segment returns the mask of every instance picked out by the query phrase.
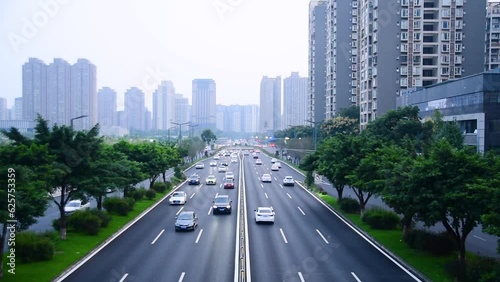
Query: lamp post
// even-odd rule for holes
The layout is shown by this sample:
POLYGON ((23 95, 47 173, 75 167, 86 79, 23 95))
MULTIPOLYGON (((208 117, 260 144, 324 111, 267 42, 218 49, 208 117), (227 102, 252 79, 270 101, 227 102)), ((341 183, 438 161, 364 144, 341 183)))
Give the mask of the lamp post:
POLYGON ((313 136, 314 150, 318 149, 317 148, 317 125, 323 123, 323 121, 317 121, 317 122, 309 120, 304 120, 309 123, 314 124, 313 131, 313 136))
POLYGON ((79 119, 84 118, 89 116, 86 115, 83 115, 70 119, 70 126, 73 130, 73 121, 79 119))
POLYGON ((190 136, 190 138, 193 138, 193 133, 194 127, 200 126, 197 124, 195 124, 191 125, 193 124, 188 124, 188 127, 190 127, 190 132, 189 130, 190 136))
POLYGON ((189 122, 180 123, 172 122, 171 120, 171 123, 179 126, 179 146, 181 145, 182 135, 182 125, 185 125, 191 123, 189 122))

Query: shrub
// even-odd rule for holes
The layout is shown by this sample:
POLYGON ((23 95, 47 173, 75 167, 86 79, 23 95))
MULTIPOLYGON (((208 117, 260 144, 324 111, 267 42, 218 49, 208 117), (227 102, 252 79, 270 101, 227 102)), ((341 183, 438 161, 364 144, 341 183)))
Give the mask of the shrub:
POLYGON ((163 182, 157 182, 153 185, 152 189, 155 189, 153 190, 159 193, 162 193, 166 191, 167 189, 167 184, 163 182))
POLYGON ((338 201, 339 204, 341 209, 342 210, 348 213, 359 213, 360 209, 360 206, 358 201, 352 198, 348 197, 346 198, 344 198, 338 201))
POLYGON ((60 222, 58 217, 57 219, 53 219, 52 222, 52 227, 55 229, 53 230, 60 231, 60 222))
POLYGON ((70 226, 77 232, 78 232, 90 235, 97 235, 102 225, 102 220, 93 212, 89 210, 84 211, 75 211, 72 215, 68 217, 68 226, 70 226))
POLYGON ((149 200, 153 200, 151 199, 155 198, 156 194, 156 191, 153 189, 150 189, 146 191, 146 198, 149 200))
POLYGON ((96 209, 91 209, 90 212, 101 219, 101 227, 107 227, 109 223, 111 220, 111 216, 108 212, 96 209))
POLYGON ((164 182, 166 186, 166 190, 170 190, 172 187, 172 183, 169 181, 165 181, 167 182, 164 182))
POLYGON ((37 233, 33 231, 26 231, 17 233, 16 240, 16 256, 20 262, 24 263, 51 260, 53 257, 55 247, 53 241, 44 234, 37 233))
POLYGON ((467 261, 467 270, 466 281, 493 282, 500 281, 500 262, 498 259, 485 257, 477 257, 467 261))
POLYGON ((121 215, 127 215, 129 211, 133 210, 134 205, 136 201, 132 198, 128 197, 123 198, 115 197, 109 197, 104 200, 103 205, 106 210, 110 213, 115 213, 121 215))
POLYGON ((450 254, 457 249, 454 241, 447 232, 436 233, 418 229, 411 231, 404 239, 405 241, 411 248, 418 249, 425 251, 433 255, 440 256, 445 256, 450 254))
POLYGON ((139 188, 141 189, 136 189, 130 192, 128 196, 128 197, 132 198, 136 201, 143 199, 146 193, 146 189, 144 188, 139 188))
POLYGON ((177 165, 174 169, 174 177, 178 179, 182 180, 186 177, 185 176, 182 172, 180 167, 178 166, 177 165))
POLYGON ((362 221, 366 223, 372 227, 372 228, 377 229, 388 230, 395 229, 400 221, 399 216, 395 213, 391 211, 376 207, 371 209, 370 209, 365 212, 362 217, 362 221))

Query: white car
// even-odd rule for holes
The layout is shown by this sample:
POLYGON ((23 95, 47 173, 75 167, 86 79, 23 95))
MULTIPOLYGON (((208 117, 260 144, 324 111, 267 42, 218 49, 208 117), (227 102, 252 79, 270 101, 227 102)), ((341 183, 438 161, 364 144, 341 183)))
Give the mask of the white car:
POLYGON ((230 171, 229 171, 225 173, 225 179, 233 179, 234 181, 234 173, 230 171))
POLYGON ((257 223, 264 222, 268 222, 274 224, 275 218, 275 213, 272 207, 258 207, 256 211, 255 209, 255 222, 257 223))
POLYGON ((271 170, 274 171, 279 171, 279 167, 277 165, 273 164, 271 167, 271 170))
POLYGON ((263 174, 261 178, 261 181, 264 182, 271 182, 272 180, 271 175, 269 174, 263 174))
POLYGON ((285 176, 285 178, 283 180, 283 186, 294 186, 294 180, 292 176, 285 176))
POLYGON ((218 160, 221 158, 217 155, 215 155, 214 158, 214 160, 218 160))
POLYGON ((277 168, 281 168, 282 167, 280 162, 276 162, 273 164, 279 167, 277 168))
POLYGON ((218 171, 219 172, 227 172, 227 167, 223 165, 221 166, 219 166, 218 171))
POLYGON ((195 167, 197 169, 203 169, 204 167, 204 163, 197 163, 195 167))
POLYGON ((66 214, 70 214, 76 211, 81 210, 89 209, 90 207, 90 203, 88 202, 84 204, 83 204, 82 200, 72 200, 66 204, 64 208, 65 215, 66 214))
POLYGON ((261 159, 257 159, 255 163, 257 165, 262 165, 262 160, 261 159))
POLYGON ((187 201, 187 194, 183 191, 176 191, 170 196, 169 203, 172 205, 182 205, 186 203, 187 201))
POLYGON ((211 167, 216 167, 217 165, 217 161, 211 161, 210 164, 211 167))
POLYGON ((272 158, 271 161, 271 163, 275 164, 273 163, 277 162, 277 159, 276 158, 272 158))
POLYGON ((231 163, 237 163, 238 159, 237 161, 237 158, 232 158, 231 161, 231 163))

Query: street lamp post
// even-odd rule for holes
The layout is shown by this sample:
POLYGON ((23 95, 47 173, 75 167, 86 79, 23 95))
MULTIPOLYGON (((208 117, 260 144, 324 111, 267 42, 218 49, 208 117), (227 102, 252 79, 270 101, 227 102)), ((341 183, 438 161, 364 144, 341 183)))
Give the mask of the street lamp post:
POLYGON ((79 119, 84 118, 89 116, 86 115, 83 115, 70 119, 70 126, 73 130, 73 121, 79 119))
POLYGON ((179 126, 179 146, 181 145, 182 135, 182 125, 185 125, 190 123, 191 122, 187 122, 181 123, 171 122, 171 123, 179 126))
POLYGON ((200 126, 197 124, 195 124, 191 125, 193 124, 188 124, 188 127, 190 127, 190 132, 189 130, 190 136, 190 138, 193 138, 194 133, 193 135, 194 127, 200 126))

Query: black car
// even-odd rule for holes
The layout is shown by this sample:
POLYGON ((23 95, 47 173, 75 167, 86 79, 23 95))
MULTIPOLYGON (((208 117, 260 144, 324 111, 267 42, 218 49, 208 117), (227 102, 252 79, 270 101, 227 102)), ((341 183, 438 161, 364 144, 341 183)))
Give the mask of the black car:
POLYGON ((224 161, 219 164, 222 166, 229 166, 229 165, 227 161, 224 161))
POLYGON ((200 177, 197 175, 193 175, 189 177, 188 181, 188 185, 199 185, 200 183, 200 177))
POLYGON ((216 196, 213 202, 213 212, 214 214, 219 213, 228 213, 230 214, 232 210, 232 199, 231 201, 228 195, 219 195, 217 196, 216 196))

